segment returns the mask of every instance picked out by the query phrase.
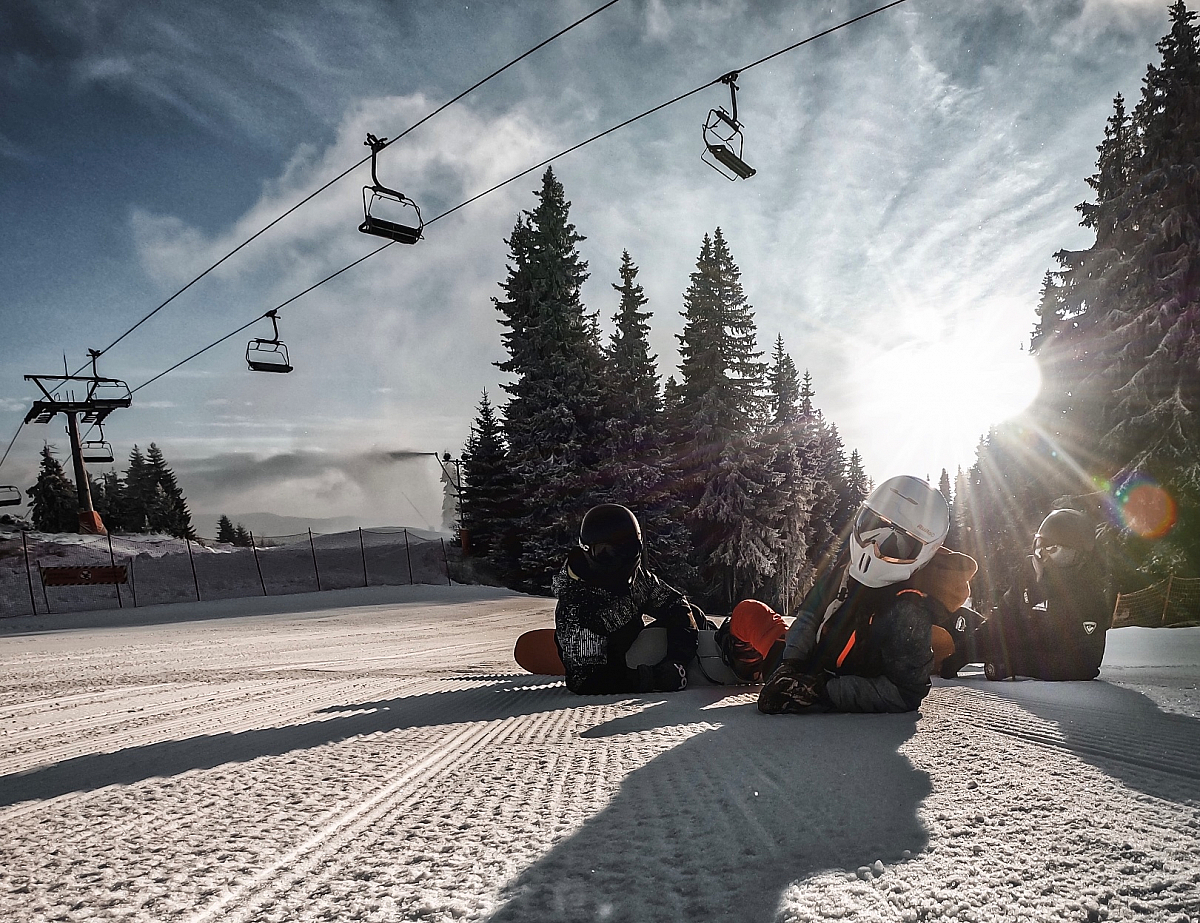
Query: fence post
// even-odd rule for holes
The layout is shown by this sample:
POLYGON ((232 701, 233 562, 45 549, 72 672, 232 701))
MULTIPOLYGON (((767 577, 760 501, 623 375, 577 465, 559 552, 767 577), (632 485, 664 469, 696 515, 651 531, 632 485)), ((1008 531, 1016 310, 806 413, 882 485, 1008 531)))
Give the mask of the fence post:
POLYGON ((317 561, 315 550, 315 545, 311 528, 309 528, 308 533, 310 540, 310 546, 314 567, 314 572, 316 579, 317 587, 318 591, 322 590, 317 561))
POLYGON ((365 556, 365 546, 363 536, 363 531, 360 526, 358 530, 360 539, 360 551, 362 559, 363 572, 364 576, 364 587, 369 586, 367 567, 365 556))
MULTIPOLYGON (((115 570, 115 559, 112 542, 111 533, 107 533, 108 544, 110 553, 110 564, 115 570)), ((114 583, 119 606, 119 608, 123 608, 123 603, 119 583, 114 583)))
POLYGON ((414 584, 411 558, 411 554, 409 544, 407 529, 405 528, 403 532, 405 540, 406 554, 408 569, 410 580, 410 585, 414 584))
POLYGON ((42 577, 40 563, 38 561, 39 573, 39 581, 41 582, 44 602, 47 614, 52 613, 48 599, 48 594, 46 586, 42 577))
POLYGON ((22 535, 25 565, 31 605, 32 614, 37 615, 35 598, 29 561, 28 549, 26 532, 22 529, 22 535))
POLYGON ((135 564, 136 556, 131 556, 129 560, 129 569, 130 585, 134 608, 138 607, 136 592, 135 564))
POLYGON ((252 531, 249 533, 252 551, 262 590, 264 596, 268 595, 260 564, 252 531))
POLYGON ((1164 605, 1160 625, 1166 625, 1169 608, 1171 591, 1173 578, 1173 574, 1168 577, 1167 587, 1164 597, 1164 605))
POLYGON ((452 582, 451 578, 447 552, 446 549, 444 539, 438 538, 441 544, 446 572, 447 580, 449 586, 452 586, 452 582))
POLYGON ((191 548, 190 539, 185 537, 186 544, 192 571, 196 596, 197 601, 201 601, 201 597, 197 574, 195 566, 193 553, 191 548))

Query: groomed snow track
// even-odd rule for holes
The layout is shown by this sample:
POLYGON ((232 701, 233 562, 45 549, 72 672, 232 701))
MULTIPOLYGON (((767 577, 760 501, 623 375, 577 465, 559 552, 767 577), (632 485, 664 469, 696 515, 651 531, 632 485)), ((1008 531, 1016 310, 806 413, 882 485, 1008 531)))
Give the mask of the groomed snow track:
POLYGON ((4 701, 0 709, 0 919, 181 921, 604 920, 656 921, 879 920, 1200 920, 1200 721, 1162 710, 1143 694, 1115 684, 939 682, 918 715, 767 717, 756 713, 754 690, 707 687, 676 695, 576 698, 551 679, 517 674, 509 655, 516 633, 550 622, 552 602, 476 588, 446 588, 440 600, 398 589, 392 602, 323 609, 301 613, 195 609, 191 617, 107 627, 101 615, 63 631, 8 622, 0 639, 4 701))

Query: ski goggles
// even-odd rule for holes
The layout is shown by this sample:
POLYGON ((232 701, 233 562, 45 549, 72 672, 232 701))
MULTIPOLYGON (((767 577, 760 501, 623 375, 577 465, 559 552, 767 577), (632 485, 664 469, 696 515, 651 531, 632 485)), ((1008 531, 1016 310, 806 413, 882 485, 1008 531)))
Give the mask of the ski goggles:
POLYGON ((609 543, 597 542, 589 545, 581 542, 580 546, 594 564, 603 567, 620 567, 627 566, 636 562, 641 552, 640 546, 629 543, 609 543))
POLYGON ((854 533, 858 541, 864 547, 875 545, 876 554, 881 560, 897 564, 910 564, 915 562, 925 546, 925 542, 869 508, 864 508, 855 520, 854 533))
POLYGON ((1034 555, 1044 562, 1052 563, 1059 567, 1071 567, 1081 559, 1081 552, 1077 549, 1060 544, 1043 540, 1042 535, 1036 535, 1034 542, 1034 555))

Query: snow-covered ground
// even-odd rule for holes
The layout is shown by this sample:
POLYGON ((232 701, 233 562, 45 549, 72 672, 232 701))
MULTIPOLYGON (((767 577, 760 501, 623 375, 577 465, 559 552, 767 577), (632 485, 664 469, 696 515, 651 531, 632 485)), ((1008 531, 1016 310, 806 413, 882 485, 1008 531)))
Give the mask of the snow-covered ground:
POLYGON ((572 697, 557 680, 519 674, 510 654, 518 632, 551 623, 552 601, 488 588, 413 586, 12 619, 0 623, 0 920, 291 921, 495 920, 500 921, 1103 920, 1200 921, 1200 628, 1113 630, 1101 682, 1061 684, 939 680, 917 716, 766 716, 756 712, 754 688, 692 688, 675 695, 572 697))

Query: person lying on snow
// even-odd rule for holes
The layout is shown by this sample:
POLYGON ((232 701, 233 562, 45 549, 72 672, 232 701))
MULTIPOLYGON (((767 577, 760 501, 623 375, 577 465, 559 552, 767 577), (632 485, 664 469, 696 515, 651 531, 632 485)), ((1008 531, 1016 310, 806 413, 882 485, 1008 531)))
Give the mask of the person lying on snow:
POLYGON ((1105 590, 1105 572, 1097 552, 1095 528, 1084 514, 1074 509, 1056 509, 1046 516, 1034 538, 1033 552, 1017 584, 1006 592, 999 607, 982 626, 980 645, 987 679, 998 680, 1017 675, 1047 680, 1090 680, 1098 676, 1105 649, 1106 631, 1111 626, 1114 603, 1105 590))
MULTIPOLYGON (((965 593, 932 592, 915 587, 913 577, 938 554, 949 530, 948 505, 940 493, 919 477, 901 476, 886 480, 868 496, 854 519, 847 550, 804 598, 789 629, 781 663, 762 688, 758 701, 759 711, 769 714, 830 710, 860 712, 902 712, 916 710, 928 692, 935 659, 931 644, 933 623, 953 623, 948 605, 958 609, 966 600, 965 593)), ((970 562, 969 573, 974 574, 974 560, 959 554, 970 562)), ((967 580, 956 578, 964 588, 967 580)))
POLYGON ((560 572, 551 581, 557 601, 555 612, 555 641, 566 672, 566 688, 579 695, 632 692, 677 691, 687 687, 687 664, 696 654, 698 633, 692 607, 683 593, 666 584, 644 566, 641 527, 634 513, 619 504, 602 504, 589 510, 582 520, 578 547, 571 550, 560 572), (667 630, 667 655, 655 666, 628 667, 625 656, 644 626, 644 615, 667 630))

